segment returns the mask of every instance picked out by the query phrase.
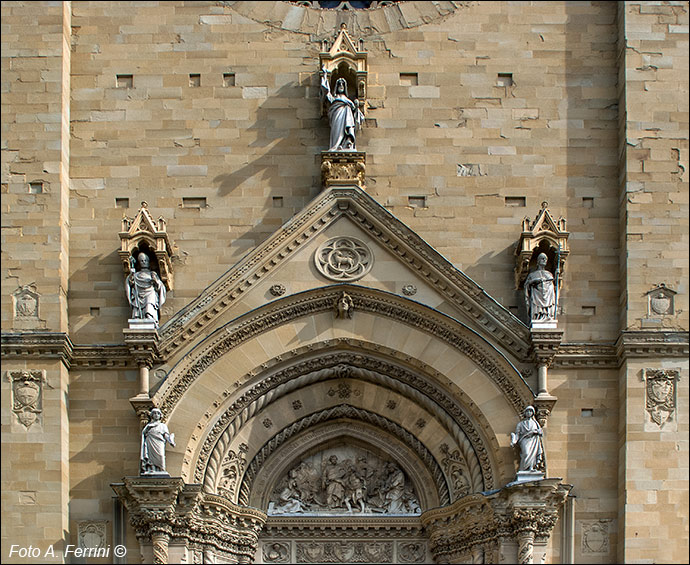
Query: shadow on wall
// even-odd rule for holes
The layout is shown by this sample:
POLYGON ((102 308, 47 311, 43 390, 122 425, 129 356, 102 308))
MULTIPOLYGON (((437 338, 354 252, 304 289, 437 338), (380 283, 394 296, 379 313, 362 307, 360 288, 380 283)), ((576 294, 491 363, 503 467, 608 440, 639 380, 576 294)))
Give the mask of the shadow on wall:
MULTIPOLYGON (((318 156, 328 145, 328 121, 320 116, 320 103, 318 97, 308 98, 313 104, 313 108, 304 109, 302 103, 309 93, 308 89, 295 83, 291 83, 283 86, 274 94, 259 105, 255 113, 256 121, 241 134, 236 145, 254 150, 253 155, 249 155, 247 163, 233 172, 216 176, 213 180, 220 197, 228 196, 240 189, 263 188, 275 195, 313 197, 320 189, 320 164, 318 156)), ((317 91, 315 84, 313 90, 317 91)))

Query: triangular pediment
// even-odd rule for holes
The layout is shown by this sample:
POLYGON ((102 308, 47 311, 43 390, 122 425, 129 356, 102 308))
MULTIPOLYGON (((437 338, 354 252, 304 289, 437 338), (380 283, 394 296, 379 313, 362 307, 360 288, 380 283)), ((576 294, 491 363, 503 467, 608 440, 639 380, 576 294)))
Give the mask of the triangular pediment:
POLYGON ((347 32, 346 27, 343 25, 329 52, 332 57, 342 53, 348 53, 354 55, 358 52, 354 43, 347 32))
POLYGON ((526 359, 529 349, 529 330, 523 323, 429 245, 412 230, 362 190, 355 187, 333 187, 322 192, 301 212, 229 270, 160 328, 160 350, 164 358, 170 358, 224 324, 271 300, 305 290, 345 283, 394 292, 452 316, 517 359, 526 359), (325 263, 319 266, 319 257, 331 257, 336 272, 329 272, 325 263), (353 274, 355 278, 339 278, 342 272, 353 274), (293 288, 289 288, 291 279, 297 281, 293 288), (373 269, 368 262, 375 258, 373 269), (361 265, 354 265, 353 256, 361 265))
POLYGON ((547 202, 543 202, 541 209, 534 221, 531 225, 525 226, 526 230, 524 231, 529 231, 533 236, 543 232, 548 232, 553 234, 557 237, 565 233, 565 221, 562 217, 556 222, 547 207, 547 202))

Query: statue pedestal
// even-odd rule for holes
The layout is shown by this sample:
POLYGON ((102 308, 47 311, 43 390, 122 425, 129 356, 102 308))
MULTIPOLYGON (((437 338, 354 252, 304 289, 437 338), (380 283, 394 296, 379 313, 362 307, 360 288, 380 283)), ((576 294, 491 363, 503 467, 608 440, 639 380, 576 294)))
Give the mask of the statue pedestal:
POLYGON ((511 484, 521 483, 530 481, 543 480, 545 477, 543 472, 537 471, 518 471, 515 480, 511 484))
POLYGON ((325 151, 321 153, 321 168, 323 189, 325 189, 333 186, 338 187, 347 187, 356 186, 364 190, 365 188, 365 169, 366 153, 357 151, 325 151))
POLYGON ((547 330, 557 329, 557 320, 550 320, 548 321, 533 321, 530 326, 532 330, 542 330, 549 329, 547 330))
POLYGON ((136 319, 128 319, 128 328, 131 329, 141 330, 156 331, 159 325, 154 321, 150 320, 136 319))

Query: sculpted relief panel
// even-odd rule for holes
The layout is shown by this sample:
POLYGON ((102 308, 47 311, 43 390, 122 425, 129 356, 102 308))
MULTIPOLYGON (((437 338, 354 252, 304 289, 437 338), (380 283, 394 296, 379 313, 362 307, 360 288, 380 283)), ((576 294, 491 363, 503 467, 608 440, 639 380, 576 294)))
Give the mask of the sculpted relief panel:
POLYGON ((417 496, 409 480, 401 468, 395 463, 377 456, 360 448, 348 446, 323 451, 305 458, 297 465, 291 468, 275 487, 268 509, 269 515, 288 514, 375 514, 419 514, 421 510, 417 496))

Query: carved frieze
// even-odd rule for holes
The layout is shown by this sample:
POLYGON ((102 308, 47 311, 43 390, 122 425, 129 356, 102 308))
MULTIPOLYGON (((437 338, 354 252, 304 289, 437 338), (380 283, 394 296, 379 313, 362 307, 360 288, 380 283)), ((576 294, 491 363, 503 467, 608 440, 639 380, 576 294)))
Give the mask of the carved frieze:
POLYGON ((360 279, 370 271, 373 265, 373 255, 370 249, 364 242, 352 237, 337 237, 327 241, 318 248, 314 255, 314 262, 317 269, 327 279, 339 282, 350 282, 360 279))
POLYGON ((677 395, 677 383, 680 378, 680 372, 677 370, 665 369, 648 369, 644 370, 643 375, 645 386, 646 409, 651 419, 659 428, 663 428, 666 423, 673 420, 676 409, 677 395))
POLYGON ((11 390, 12 411, 18 421, 27 431, 34 423, 39 422, 43 409, 43 387, 46 382, 45 372, 42 370, 17 370, 7 372, 7 378, 10 382, 11 390))
POLYGON ((357 541, 353 540, 333 541, 309 541, 296 543, 296 555, 297 563, 391 563, 393 559, 393 541, 357 541))

